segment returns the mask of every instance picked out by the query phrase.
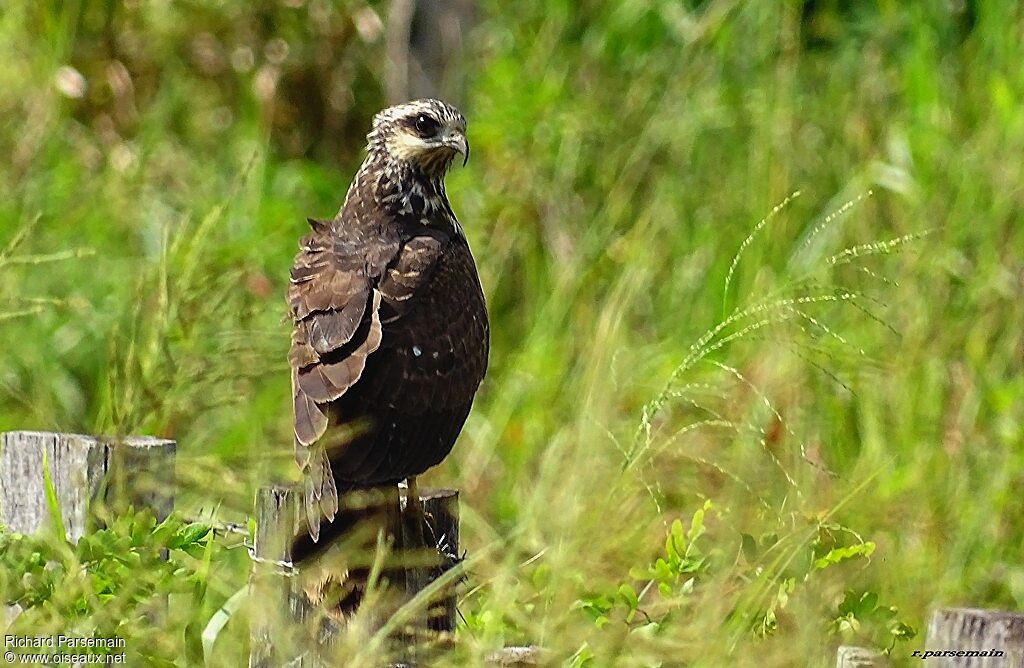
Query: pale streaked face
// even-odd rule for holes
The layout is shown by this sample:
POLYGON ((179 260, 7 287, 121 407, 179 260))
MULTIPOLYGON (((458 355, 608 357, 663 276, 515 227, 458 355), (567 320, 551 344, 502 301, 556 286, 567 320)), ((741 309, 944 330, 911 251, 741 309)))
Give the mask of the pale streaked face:
POLYGON ((423 99, 388 108, 374 116, 373 129, 368 136, 369 150, 384 150, 390 159, 408 163, 433 176, 442 176, 457 153, 463 155, 463 164, 468 161, 469 147, 466 137, 466 120, 457 109, 439 100, 423 99))

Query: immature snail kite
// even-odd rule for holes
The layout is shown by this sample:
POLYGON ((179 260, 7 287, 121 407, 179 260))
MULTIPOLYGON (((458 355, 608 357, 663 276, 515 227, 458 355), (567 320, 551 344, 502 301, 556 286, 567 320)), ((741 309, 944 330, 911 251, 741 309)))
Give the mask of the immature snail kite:
POLYGON ((310 536, 317 541, 321 519, 332 520, 338 509, 338 495, 357 488, 391 484, 417 476, 447 457, 465 421, 487 365, 489 328, 483 293, 470 249, 445 193, 444 176, 456 154, 469 158, 465 119, 457 109, 439 100, 423 99, 385 109, 375 116, 368 139, 368 154, 354 178, 339 213, 330 221, 310 220, 313 232, 302 239, 292 270, 287 300, 295 323, 290 352, 296 457, 305 479, 305 502, 310 536))

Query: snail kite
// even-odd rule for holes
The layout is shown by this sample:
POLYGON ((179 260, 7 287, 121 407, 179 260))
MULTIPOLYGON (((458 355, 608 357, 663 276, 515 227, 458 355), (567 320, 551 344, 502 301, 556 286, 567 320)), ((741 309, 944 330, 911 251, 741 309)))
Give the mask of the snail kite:
POLYGON ((457 109, 439 100, 423 99, 387 108, 375 116, 368 138, 367 156, 353 179, 339 213, 331 220, 309 220, 313 231, 300 241, 287 296, 294 323, 290 353, 296 459, 304 475, 306 513, 310 539, 318 541, 321 519, 331 522, 338 511, 338 496, 354 489, 391 484, 407 479, 414 490, 415 477, 447 457, 466 419, 488 362, 489 328, 483 293, 470 248, 445 193, 444 177, 457 153, 467 162, 466 120, 457 109))

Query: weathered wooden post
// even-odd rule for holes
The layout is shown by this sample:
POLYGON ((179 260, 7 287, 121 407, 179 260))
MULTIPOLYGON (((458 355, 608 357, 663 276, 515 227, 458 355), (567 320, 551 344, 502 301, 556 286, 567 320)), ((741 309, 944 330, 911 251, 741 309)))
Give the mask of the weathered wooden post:
POLYGON ((890 665, 888 659, 884 655, 877 651, 861 647, 843 645, 837 649, 836 668, 886 668, 890 665))
POLYGON ((301 590, 291 563, 291 542, 299 527, 300 493, 295 487, 279 485, 264 487, 258 490, 255 503, 256 528, 253 543, 254 563, 251 578, 252 602, 250 667, 257 668, 287 664, 299 667, 312 664, 311 658, 306 656, 310 646, 292 635, 293 629, 303 629, 310 612, 309 602, 301 590))
MULTIPOLYGON (((384 565, 383 578, 388 581, 392 596, 377 600, 383 614, 379 617, 374 609, 372 626, 384 626, 394 608, 411 599, 458 561, 458 493, 453 490, 424 490, 419 497, 430 526, 423 534, 416 531, 411 512, 403 510, 398 488, 380 498, 372 496, 338 513, 350 515, 344 520, 347 532, 322 547, 326 554, 303 565, 292 566, 292 539, 304 529, 300 490, 292 486, 270 486, 259 489, 256 499, 256 533, 254 542, 252 642, 250 666, 311 665, 322 655, 330 655, 329 643, 338 620, 337 609, 340 600, 329 589, 338 585, 362 587, 370 569, 366 561, 372 554, 378 531, 382 529, 393 542, 393 553, 384 565), (323 588, 314 585, 332 575, 336 580, 323 588)), ((411 644, 418 638, 454 631, 456 615, 454 586, 433 599, 420 614, 405 616, 395 630, 411 644)), ((357 590, 355 600, 362 596, 357 590)))
MULTIPOLYGON (((405 597, 410 599, 452 567, 459 561, 459 524, 458 491, 451 489, 424 489, 420 495, 420 502, 428 522, 424 535, 412 530, 416 519, 409 510, 408 501, 403 504, 403 515, 402 532, 397 543, 398 549, 413 552, 423 550, 429 554, 428 563, 407 567, 404 585, 405 597), (426 544, 420 542, 421 535, 426 544)), ((411 626, 433 635, 455 631, 457 613, 454 586, 430 603, 420 620, 413 622, 411 626)))
POLYGON ((1003 668, 1024 668, 1024 613, 962 608, 946 608, 934 611, 928 627, 925 650, 921 653, 927 655, 929 666, 954 667, 970 667, 999 666, 1003 668))
POLYGON ((60 509, 66 536, 76 542, 89 528, 91 515, 105 513, 105 508, 133 506, 137 510, 150 508, 158 520, 165 518, 173 508, 175 441, 145 436, 113 438, 43 432, 17 431, 3 433, 0 454, 0 522, 10 531, 27 534, 36 532, 49 522, 44 473, 44 462, 60 509))

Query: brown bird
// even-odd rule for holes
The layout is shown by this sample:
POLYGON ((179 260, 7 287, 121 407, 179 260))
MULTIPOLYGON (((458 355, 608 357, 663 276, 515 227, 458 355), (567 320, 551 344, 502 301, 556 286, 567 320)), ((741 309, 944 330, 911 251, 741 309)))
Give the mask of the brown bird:
POLYGON ((466 419, 486 369, 489 345, 489 326, 484 298, 474 260, 445 192, 444 177, 457 153, 469 160, 465 118, 457 109, 439 100, 423 99, 387 108, 375 116, 367 140, 367 156, 353 179, 339 213, 330 221, 309 219, 313 232, 303 238, 291 272, 288 301, 294 323, 290 353, 296 459, 304 475, 306 514, 311 542, 318 542, 321 521, 334 522, 340 496, 352 490, 410 481, 410 499, 415 493, 415 477, 447 457, 466 419))

